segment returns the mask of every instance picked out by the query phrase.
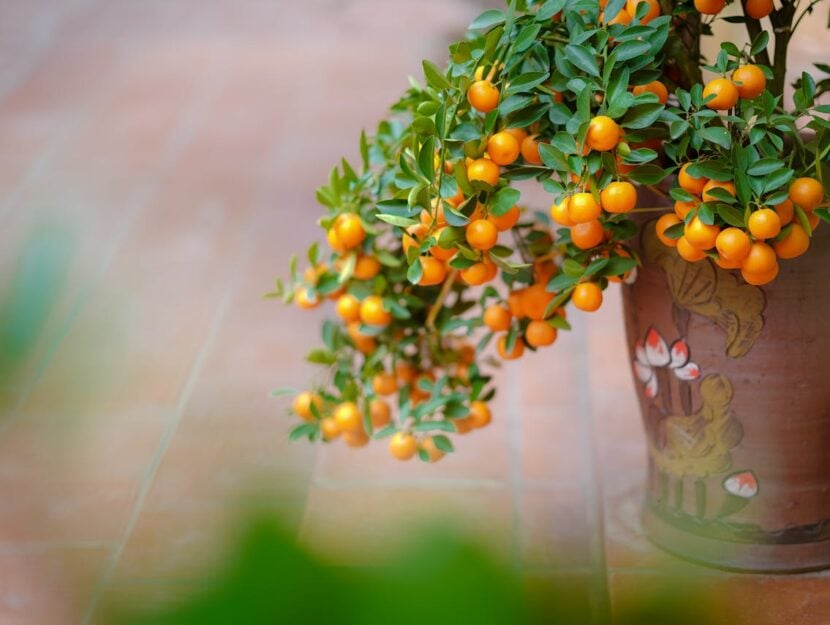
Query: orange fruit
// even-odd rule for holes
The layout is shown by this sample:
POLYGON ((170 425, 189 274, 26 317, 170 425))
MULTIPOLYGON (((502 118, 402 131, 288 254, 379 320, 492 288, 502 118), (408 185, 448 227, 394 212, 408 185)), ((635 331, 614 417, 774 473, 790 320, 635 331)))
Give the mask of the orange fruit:
POLYGON ((377 276, 381 269, 381 264, 374 256, 366 255, 361 255, 357 259, 353 275, 357 280, 370 280, 376 276, 377 276))
MULTIPOLYGON (((445 248, 437 244, 430 247, 429 252, 434 258, 440 261, 447 261, 453 258, 458 251, 456 247, 445 248)), ((436 241, 440 240, 443 228, 440 228, 434 232, 434 237, 436 241)))
POLYGON ((576 247, 583 250, 587 250, 598 246, 604 241, 605 233, 601 223, 595 219, 588 222, 578 223, 571 227, 571 240, 576 247))
POLYGON ((340 436, 341 432, 340 428, 336 421, 333 417, 328 417, 321 420, 320 425, 320 429, 324 439, 327 441, 332 440, 340 436))
POLYGON ((390 406, 386 401, 376 398, 371 401, 369 406, 370 418, 374 428, 380 428, 388 425, 391 421, 391 410, 390 406))
POLYGON ((715 15, 721 12, 725 6, 725 0, 695 0, 694 3, 695 8, 701 13, 707 15, 715 15))
POLYGON ((492 416, 488 405, 482 401, 472 401, 470 404, 470 413, 469 417, 471 426, 477 429, 487 426, 491 421, 492 416))
POLYGON ((525 317, 522 301, 526 289, 511 291, 508 295, 507 301, 509 310, 512 315, 517 318, 520 319, 525 317))
POLYGON ((766 78, 762 70, 757 65, 748 64, 740 67, 733 72, 732 76, 732 80, 738 91, 740 98, 745 99, 753 99, 759 96, 766 89, 766 78))
POLYGON ((692 210, 697 208, 700 204, 700 200, 696 198, 694 200, 689 202, 679 201, 675 201, 674 208, 675 213, 681 220, 685 220, 688 213, 692 210))
POLYGON ((600 195, 602 208, 609 213, 626 213, 635 208, 637 201, 637 191, 632 183, 625 181, 611 182, 602 191, 600 195))
POLYGON ((466 240, 473 249, 482 250, 488 250, 495 246, 498 240, 498 236, 499 232, 496 226, 491 221, 484 219, 478 219, 469 223, 466 228, 466 240))
POLYGON ((496 108, 499 103, 500 94, 498 89, 488 80, 478 80, 471 85, 466 96, 472 107, 481 112, 488 113, 496 108))
POLYGON ((397 459, 404 461, 409 460, 417 454, 418 445, 414 436, 408 433, 398 432, 391 437, 388 447, 390 454, 397 459))
POLYGON ((790 225, 790 229, 787 234, 777 241, 773 242, 773 247, 778 257, 784 259, 791 259, 799 257, 809 249, 810 245, 810 239, 803 227, 798 223, 794 223, 790 225))
POLYGON ((704 202, 715 201, 717 199, 708 192, 715 188, 722 188, 735 197, 736 191, 734 184, 728 181, 721 181, 709 180, 704 186, 702 198, 704 202))
POLYGON ((296 396, 293 403, 293 410, 298 416, 308 421, 312 420, 315 416, 313 410, 315 410, 319 415, 323 407, 322 399, 318 395, 308 392, 303 392, 296 396), (314 409, 311 408, 313 404, 314 409))
POLYGON ((347 249, 353 249, 362 243, 365 237, 365 232, 360 219, 356 214, 342 214, 334 221, 334 229, 338 239, 343 246, 347 249))
POLYGON ((511 133, 503 132, 498 132, 490 137, 487 143, 487 152, 493 162, 501 166, 506 166, 510 165, 516 161, 520 154, 520 144, 511 133))
POLYGON ((515 343, 511 352, 507 353, 507 335, 503 335, 499 340, 497 349, 500 356, 505 360, 515 360, 519 358, 523 355, 525 347, 524 343, 522 341, 521 337, 517 337, 515 343))
POLYGON ((557 273, 557 268, 554 262, 550 260, 538 260, 534 262, 534 282, 545 284, 557 273))
POLYGON ((787 199, 774 207, 777 214, 778 214, 782 227, 787 225, 793 220, 794 214, 794 206, 791 200, 787 199))
POLYGON ((507 212, 500 216, 489 215, 488 220, 494 224, 499 232, 510 230, 518 221, 520 217, 520 210, 518 206, 512 206, 507 212))
POLYGON ((415 224, 407 228, 402 239, 402 244, 404 255, 408 254, 410 248, 420 246, 420 244, 429 229, 422 224, 415 224))
POLYGON ((435 443, 433 437, 428 436, 421 440, 420 449, 426 452, 429 458, 430 464, 438 461, 444 457, 444 452, 439 449, 435 443))
POLYGON ((539 146, 538 135, 533 135, 525 138, 522 142, 520 148, 521 154, 525 162, 531 165, 542 165, 542 160, 539 153, 539 146))
POLYGON ((720 232, 720 228, 715 225, 709 225, 702 222, 697 215, 685 226, 684 235, 688 243, 701 250, 707 250, 715 247, 717 237, 720 232))
POLYGON ((702 260, 706 257, 706 253, 691 245, 684 235, 677 239, 676 248, 679 255, 685 260, 689 262, 696 262, 702 260))
POLYGON ((520 147, 523 141, 528 137, 528 133, 525 129, 521 128, 507 128, 502 131, 511 135, 516 140, 520 147))
POLYGON ((393 373, 383 372, 375 376, 372 383, 374 392, 378 395, 383 396, 393 395, 397 390, 398 386, 396 377, 393 373))
POLYGON ((346 247, 344 245, 340 240, 334 227, 331 227, 327 232, 327 241, 332 250, 339 253, 342 253, 346 251, 346 247))
POLYGON ((779 272, 779 266, 777 263, 773 268, 766 272, 760 273, 754 273, 743 270, 741 272, 742 276, 747 283, 752 285, 759 286, 772 282, 777 276, 779 272))
POLYGON ((421 286, 431 286, 440 284, 445 280, 447 271, 445 263, 440 260, 427 256, 423 256, 420 260, 423 272, 418 284, 421 286))
POLYGON ((555 294, 547 291, 545 284, 535 284, 523 290, 521 297, 521 307, 523 316, 533 320, 541 320, 545 318, 545 312, 551 301, 555 298, 555 294))
MULTIPOLYGON (((621 130, 618 124, 608 116, 599 115, 590 120, 586 143, 589 148, 598 151, 608 151, 616 147, 619 142, 621 134, 621 130)), ((642 1, 654 1, 652 0, 639 0, 642 1)))
POLYGON ((677 239, 673 239, 665 235, 665 231, 669 228, 683 222, 673 213, 669 213, 661 216, 657 221, 655 226, 656 234, 660 241, 665 245, 669 247, 677 247, 677 239))
POLYGON ((353 448, 365 447, 370 442, 370 437, 365 432, 361 431, 359 432, 343 432, 343 440, 346 445, 353 448))
POLYGON ((471 266, 460 271, 460 276, 463 282, 471 286, 476 286, 483 285, 491 279, 491 271, 488 265, 483 262, 478 262, 471 266))
POLYGON ((765 243, 761 242, 756 242, 752 244, 749 252, 742 262, 742 270, 748 273, 755 274, 763 274, 772 271, 777 263, 776 253, 772 247, 765 243))
POLYGON ((710 101, 706 102, 706 106, 714 110, 728 110, 732 108, 737 104, 739 97, 739 93, 737 88, 730 80, 723 78, 718 78, 708 82, 703 91, 703 98, 705 99, 713 95, 715 96, 710 101))
POLYGON ((569 210, 570 199, 566 197, 560 203, 551 205, 550 212, 552 219, 562 226, 571 227, 575 223, 570 219, 569 210))
POLYGON ((718 235, 716 241, 716 247, 719 254, 725 261, 742 261, 749 254, 752 244, 751 240, 745 231, 736 227, 729 227, 722 230, 718 235))
POLYGON ((344 294, 337 300, 336 307, 336 311, 343 321, 348 323, 359 320, 360 316, 360 302, 354 295, 348 294, 344 294))
POLYGON ((469 416, 464 418, 457 418, 452 421, 455 427, 458 434, 467 434, 473 429, 471 419, 469 416))
POLYGON ((682 166, 678 175, 678 185, 684 190, 694 195, 700 195, 703 191, 705 186, 709 181, 709 179, 704 177, 694 177, 687 173, 687 169, 693 163, 687 163, 682 166))
POLYGON ((419 217, 421 223, 428 227, 435 223, 439 226, 442 226, 446 225, 446 221, 443 204, 439 201, 436 206, 434 203, 434 211, 430 211, 426 209, 422 210, 419 217))
POLYGON ((638 5, 643 2, 647 3, 649 7, 648 11, 641 21, 641 24, 647 24, 652 20, 661 15, 661 9, 658 0, 627 0, 626 6, 626 10, 633 19, 636 15, 636 10, 638 5))
POLYGON ((760 240, 771 239, 777 237, 781 230, 781 220, 776 211, 768 208, 762 208, 751 213, 748 222, 748 228, 753 237, 760 240))
POLYGON ((645 93, 653 93, 658 97, 658 101, 662 104, 666 104, 668 97, 668 89, 661 81, 656 80, 644 85, 639 85, 634 87, 632 91, 634 95, 639 95, 645 93))
POLYGON ((774 5, 772 0, 746 0, 744 7, 744 11, 747 16, 757 20, 763 19, 763 18, 768 16, 774 9, 774 5))
POLYGON ((792 184, 789 191, 789 199, 796 205, 806 211, 811 211, 818 207, 824 200, 825 191, 821 183, 813 178, 803 177, 795 180, 792 184))
POLYGON ((360 308, 360 317, 362 322, 367 325, 378 326, 386 326, 391 322, 392 318, 390 313, 385 310, 382 298, 376 295, 370 295, 362 301, 360 308))
POLYGON ((569 200, 568 207, 568 215, 569 219, 572 223, 577 224, 596 220, 601 214, 601 206, 596 201, 591 193, 582 192, 574 194, 569 200))
POLYGON ((508 330, 511 324, 512 316, 509 310, 499 305, 490 305, 485 311, 483 318, 484 324, 492 331, 496 332, 508 330))
POLYGON ((359 432, 363 431, 363 422, 362 415, 356 404, 352 402, 345 402, 338 405, 335 409, 333 416, 341 432, 359 432))
POLYGON ((296 289, 295 293, 294 300, 298 307, 306 310, 315 308, 320 305, 321 301, 316 295, 309 295, 308 288, 301 286, 296 289))
POLYGON ((585 282, 577 284, 571 296, 571 300, 575 307, 586 312, 593 312, 597 310, 601 307, 603 300, 602 289, 596 284, 592 282, 585 282))
POLYGON ((470 181, 481 181, 493 187, 497 186, 500 176, 500 170, 498 165, 491 160, 482 158, 474 161, 467 167, 467 176, 470 181))
POLYGON ((726 270, 741 269, 742 259, 734 260, 729 260, 725 258, 719 253, 718 258, 714 259, 715 264, 716 264, 721 268, 726 270))
MULTIPOLYGON (((616 24, 627 25, 631 23, 632 17, 625 8, 622 8, 612 19, 607 22, 607 26, 611 26, 616 24)), ((605 19, 604 12, 600 16, 600 23, 604 23, 605 19)))
POLYGON ((537 348, 550 345, 554 343, 557 337, 557 330, 546 321, 536 320, 529 323, 525 331, 525 340, 529 346, 537 348))

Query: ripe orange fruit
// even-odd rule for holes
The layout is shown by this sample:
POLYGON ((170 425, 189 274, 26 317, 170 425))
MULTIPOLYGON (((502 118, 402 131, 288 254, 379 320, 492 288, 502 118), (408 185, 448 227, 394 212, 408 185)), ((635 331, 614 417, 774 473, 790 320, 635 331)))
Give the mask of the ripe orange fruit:
POLYGON ((364 447, 370 442, 370 437, 365 432, 362 431, 358 432, 343 432, 343 440, 346 445, 353 448, 359 448, 364 447))
POLYGON ((484 219, 478 219, 469 223, 466 228, 466 240, 473 249, 482 250, 488 250, 495 246, 498 240, 498 230, 494 224, 488 220, 484 219))
POLYGON ((348 294, 344 294, 337 300, 336 307, 336 311, 343 321, 347 323, 357 321, 360 317, 360 302, 354 295, 348 294))
POLYGON ((353 249, 362 243, 365 237, 365 232, 360 219, 356 214, 350 214, 348 213, 338 216, 334 223, 334 229, 338 239, 343 246, 347 249, 353 249))
POLYGON ((688 243, 701 250, 707 250, 715 247, 717 237, 720 232, 720 228, 715 225, 709 225, 702 222, 697 215, 685 226, 684 235, 688 243))
POLYGON ((703 91, 703 98, 705 99, 710 96, 715 95, 710 101, 706 102, 706 106, 714 110, 727 110, 732 108, 737 104, 739 97, 739 93, 737 88, 730 80, 723 78, 718 78, 708 82, 703 91))
POLYGON ((434 211, 432 212, 426 209, 422 210, 419 217, 421 223, 427 227, 431 226, 434 221, 438 226, 442 226, 446 225, 446 221, 443 204, 440 201, 434 204, 434 211))
POLYGON ((609 213, 626 213, 635 208, 637 201, 637 191, 632 183, 625 181, 611 182, 602 191, 600 195, 602 208, 609 213))
POLYGON ((757 20, 763 19, 763 18, 768 16, 774 9, 774 5, 772 0, 746 0, 744 7, 744 11, 747 16, 757 20))
POLYGON ((382 396, 386 396, 394 394, 397 390, 398 386, 396 377, 393 373, 383 372, 376 375, 373 379, 373 389, 376 394, 382 396))
POLYGON ((378 326, 386 326, 391 322, 392 318, 390 313, 385 310, 382 298, 376 295, 370 295, 363 300, 360 307, 360 317, 362 322, 367 325, 378 326))
POLYGON ((316 295, 310 295, 308 290, 306 287, 300 286, 295 290, 294 300, 298 307, 306 310, 313 309, 320 305, 321 301, 316 295))
POLYGON ((484 113, 488 113, 496 108, 499 103, 500 94, 498 89, 488 80, 478 80, 471 85, 467 94, 468 100, 473 108, 484 113))
POLYGON ((687 169, 693 163, 687 163, 682 166, 678 175, 678 185, 684 190, 694 195, 700 195, 703 191, 705 186, 709 181, 709 179, 704 177, 694 177, 687 173, 687 169))
POLYGON ((473 429, 470 416, 463 418, 457 418, 453 420, 453 424, 458 434, 463 435, 469 433, 473 429))
POLYGON ((523 306, 523 297, 526 289, 521 289, 519 290, 511 291, 508 295, 507 301, 509 310, 512 315, 517 318, 520 319, 525 317, 523 306))
POLYGON ((398 432, 391 437, 388 447, 390 454, 397 459, 402 461, 409 460, 417 454, 418 445, 414 436, 408 433, 398 432))
POLYGON ((753 99, 759 96, 766 89, 766 78, 762 70, 757 65, 747 64, 736 69, 732 75, 732 80, 738 90, 739 96, 743 99, 753 99))
POLYGON ((507 128, 502 131, 511 135, 516 140, 520 147, 521 147, 522 142, 529 136, 526 130, 522 128, 507 128))
POLYGON ((735 197, 736 191, 734 184, 728 181, 721 181, 709 180, 704 186, 702 198, 704 202, 715 201, 717 199, 708 192, 715 188, 721 188, 735 197))
POLYGON ((641 21, 641 24, 647 24, 652 20, 661 15, 661 9, 658 0, 627 0, 626 6, 626 10, 633 19, 636 15, 636 10, 638 5, 642 2, 647 2, 649 7, 648 11, 641 21))
POLYGON ((798 223, 791 224, 789 232, 779 240, 773 243, 773 247, 778 257, 785 259, 791 259, 799 257, 809 249, 810 245, 810 239, 803 227, 798 223))
POLYGON ((469 417, 471 426, 477 429, 487 426, 491 421, 492 416, 488 405, 482 401, 474 401, 470 403, 470 413, 469 417))
POLYGON ((569 200, 568 207, 568 218, 572 223, 577 224, 596 220, 601 214, 601 208, 591 193, 582 192, 574 194, 569 200))
POLYGON ((522 315, 532 320, 543 320, 545 317, 545 312, 551 301, 555 298, 555 294, 547 291, 545 284, 535 284, 524 289, 521 295, 521 305, 522 315))
POLYGON ((781 221, 779 216, 776 211, 768 208, 763 208, 756 211, 752 212, 748 220, 749 231, 755 239, 763 240, 777 237, 781 230, 781 221))
POLYGON ((490 305, 485 311, 483 318, 484 324, 491 330, 495 332, 503 331, 507 331, 511 324, 512 316, 509 310, 499 305, 490 305))
POLYGON ((293 410, 298 416, 308 421, 315 418, 312 405, 318 414, 322 411, 323 405, 322 399, 318 395, 308 392, 303 392, 296 396, 293 403, 293 410))
POLYGON ((715 264, 721 268, 726 270, 741 269, 742 259, 736 260, 729 260, 725 258, 720 254, 718 254, 718 258, 714 259, 715 264))
POLYGON ((677 239, 673 239, 665 235, 665 231, 669 228, 678 224, 682 223, 681 219, 674 213, 669 213, 661 216, 657 221, 655 227, 657 237, 663 244, 669 247, 677 247, 677 239))
POLYGON ((688 213, 692 210, 697 208, 700 204, 700 200, 696 198, 692 201, 688 202, 679 201, 675 201, 674 208, 675 213, 681 220, 685 220, 688 213))
POLYGON ((578 223, 571 227, 571 240, 576 247, 583 250, 587 250, 595 247, 599 245, 603 242, 605 235, 604 229, 599 221, 595 219, 588 222, 578 223))
POLYGON ((478 262, 468 268, 461 270, 460 274, 462 281, 471 286, 478 286, 484 284, 490 280, 491 271, 487 264, 483 262, 478 262))
POLYGON ((493 187, 497 186, 500 176, 500 170, 498 165, 491 160, 482 158, 474 161, 467 167, 467 176, 470 181, 481 181, 493 187))
POLYGON ((388 425, 391 421, 391 410, 390 406, 386 401, 375 398, 370 403, 370 418, 374 428, 380 428, 388 425))
POLYGON ((658 101, 662 104, 666 104, 668 97, 668 88, 661 82, 656 80, 644 85, 639 85, 634 87, 632 91, 634 95, 639 95, 645 93, 653 93, 658 97, 658 101))
POLYGON ((772 247, 765 243, 761 242, 756 242, 752 244, 749 252, 742 262, 742 270, 748 273, 755 274, 763 274, 772 271, 777 263, 776 253, 772 247))
POLYGON ((500 356, 505 360, 515 360, 519 358, 523 355, 525 347, 524 343, 522 341, 521 337, 517 337, 514 345, 512 351, 508 353, 507 348, 507 335, 504 335, 499 339, 497 348, 500 356))
MULTIPOLYGON (((631 23, 632 17, 625 8, 622 8, 611 20, 607 22, 607 26, 611 26, 616 24, 627 25, 631 23)), ((600 16, 600 23, 604 23, 605 19, 604 12, 600 16)))
POLYGON ((435 444, 433 437, 426 436, 420 443, 420 448, 427 453, 430 463, 436 462, 443 458, 445 454, 435 444))
POLYGON ((421 286, 431 286, 440 284, 445 280, 447 271, 445 263, 440 260, 427 256, 423 256, 420 260, 423 272, 418 284, 421 286))
POLYGON ((570 199, 566 196, 560 203, 551 205, 550 212, 552 219, 562 226, 571 227, 575 223, 570 219, 569 210, 570 199))
POLYGON ((557 337, 557 330, 546 321, 537 320, 539 321, 531 321, 528 325, 525 332, 525 340, 529 346, 537 348, 550 345, 554 343, 557 337))
POLYGON ((353 277, 359 280, 370 280, 376 276, 377 276, 381 269, 381 264, 374 256, 366 255, 361 255, 357 259, 353 275, 353 277))
POLYGON ((327 232, 327 241, 332 250, 338 253, 342 253, 346 251, 346 248, 340 240, 334 227, 331 227, 327 232))
POLYGON ((518 206, 512 206, 507 212, 500 216, 489 215, 488 220, 494 224, 499 232, 510 230, 518 221, 520 217, 520 210, 518 206))
POLYGON ((742 261, 749 254, 752 244, 751 240, 744 230, 736 227, 727 227, 718 234, 716 241, 716 247, 719 254, 726 261, 742 261))
POLYGON ((422 224, 415 224, 407 228, 402 239, 402 244, 404 255, 407 255, 409 251, 413 246, 418 247, 426 234, 428 230, 428 228, 422 224))
MULTIPOLYGON (((429 252, 434 258, 440 261, 447 261, 453 258, 458 251, 457 247, 444 248, 437 244, 430 247, 429 252)), ((436 241, 440 240, 443 228, 440 228, 434 232, 434 237, 436 241)))
POLYGON ((516 161, 520 154, 520 144, 511 133, 503 132, 498 132, 490 137, 487 143, 487 152, 493 162, 501 166, 506 166, 510 165, 516 161))
MULTIPOLYGON (((601 115, 591 119, 586 139, 586 143, 589 148, 598 151, 608 151, 616 147, 619 142, 621 130, 618 124, 612 118, 601 115)), ((656 0, 638 0, 651 2, 656 0)))
POLYGON ((752 285, 759 286, 772 282, 777 276, 779 272, 779 265, 777 264, 769 271, 762 273, 753 273, 742 270, 741 272, 742 276, 747 283, 752 285))
POLYGON ((539 153, 539 146, 538 135, 527 136, 522 142, 520 148, 522 157, 527 164, 534 165, 542 165, 542 160, 539 153))
POLYGON ((706 255, 704 252, 693 246, 689 243, 685 236, 681 236, 677 241, 676 248, 679 255, 685 260, 689 262, 697 262, 704 259, 706 255))
POLYGON ((794 214, 794 206, 791 200, 787 199, 774 207, 776 212, 779 216, 782 227, 787 225, 793 220, 794 214))
POLYGON ((363 424, 362 415, 356 404, 352 402, 345 402, 338 405, 335 409, 333 416, 341 432, 359 432, 363 431, 363 424))
POLYGON ((586 312, 593 312, 597 310, 601 307, 603 300, 602 289, 596 284, 592 282, 584 282, 577 285, 574 290, 571 299, 575 307, 586 312))
POLYGON ((795 180, 792 184, 789 191, 789 199, 796 205, 807 211, 811 211, 818 207, 824 200, 825 191, 821 183, 813 178, 803 177, 795 180))
POLYGON ((554 262, 550 260, 538 260, 534 262, 534 267, 533 274, 535 282, 545 284, 557 273, 557 268, 554 262))
POLYGON ((701 13, 707 15, 715 15, 721 12, 725 6, 725 0, 695 0, 694 3, 695 8, 701 13))
POLYGON ((336 421, 333 417, 328 417, 321 420, 320 425, 320 429, 323 436, 324 440, 329 441, 334 439, 340 436, 341 432, 340 428, 336 421))

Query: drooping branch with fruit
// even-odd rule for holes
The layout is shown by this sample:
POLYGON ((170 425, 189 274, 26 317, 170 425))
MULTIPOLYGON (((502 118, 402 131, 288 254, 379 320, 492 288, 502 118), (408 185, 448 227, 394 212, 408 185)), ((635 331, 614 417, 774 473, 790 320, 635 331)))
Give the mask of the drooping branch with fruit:
POLYGON ((331 300, 339 319, 323 323, 323 347, 308 355, 329 373, 318 387, 295 396, 292 412, 303 420, 290 436, 362 446, 385 437, 395 458, 435 461, 454 449, 450 436, 488 425, 493 388, 485 367, 498 362, 484 350, 492 340, 501 359, 512 360, 555 343, 559 331, 568 330, 567 306, 590 312, 600 308, 608 283, 635 279, 638 258, 628 244, 643 222, 631 218, 638 213, 655 213, 659 239, 689 262, 714 262, 759 286, 776 278, 779 261, 805 254, 820 220, 829 221, 824 183, 830 152, 830 106, 816 102, 828 86, 805 73, 798 81, 792 103, 784 101, 783 61, 791 32, 816 3, 786 2, 776 11, 771 0, 748 0, 732 21, 744 21, 753 40, 743 48, 726 41, 711 63, 700 59, 701 40, 724 7, 723 0, 666 1, 650 0, 512 0, 506 11, 488 10, 472 23, 468 38, 452 45, 446 70, 424 61, 425 86, 414 83, 373 136, 361 136, 359 169, 343 160, 316 196, 327 212, 319 221, 326 234, 325 250, 315 243, 307 253, 309 268, 299 274, 295 257, 287 286, 278 280, 273 296, 309 309, 331 300), (521 208, 515 181, 535 179, 552 198, 551 216, 521 208), (639 205, 638 187, 674 200, 674 209, 639 205), (769 67, 769 36, 760 20, 769 17, 776 30, 775 67, 769 67), (701 67, 717 75, 702 85, 701 67))

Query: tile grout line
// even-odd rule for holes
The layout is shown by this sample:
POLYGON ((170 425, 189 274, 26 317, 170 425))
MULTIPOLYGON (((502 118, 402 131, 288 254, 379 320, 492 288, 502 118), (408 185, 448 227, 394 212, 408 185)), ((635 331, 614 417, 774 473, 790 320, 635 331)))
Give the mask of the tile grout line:
POLYGON ((588 454, 587 463, 587 479, 583 481, 586 494, 586 515, 591 531, 590 551, 594 580, 592 584, 594 591, 591 603, 591 622, 597 624, 608 622, 610 614, 610 600, 605 552, 604 510, 600 480, 599 461, 595 443, 593 404, 590 394, 590 385, 591 379, 587 356, 589 347, 588 324, 587 315, 580 315, 580 321, 575 327, 579 341, 575 354, 579 391, 578 402, 580 417, 583 452, 588 454))

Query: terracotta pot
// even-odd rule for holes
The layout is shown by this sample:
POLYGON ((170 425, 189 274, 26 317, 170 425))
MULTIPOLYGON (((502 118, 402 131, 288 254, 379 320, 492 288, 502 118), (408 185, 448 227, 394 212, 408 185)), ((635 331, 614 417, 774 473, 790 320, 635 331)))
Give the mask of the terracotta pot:
POLYGON ((721 270, 708 260, 689 265, 657 240, 651 220, 636 243, 644 261, 636 282, 624 289, 627 336, 648 443, 649 463, 644 519, 645 533, 659 546, 685 558, 716 567, 742 571, 791 572, 830 567, 830 289, 830 226, 824 224, 816 231, 810 251, 800 258, 781 262, 780 276, 765 287, 748 286, 737 273, 721 270))

